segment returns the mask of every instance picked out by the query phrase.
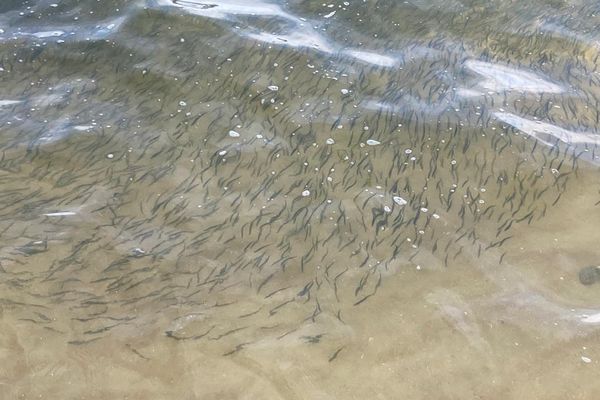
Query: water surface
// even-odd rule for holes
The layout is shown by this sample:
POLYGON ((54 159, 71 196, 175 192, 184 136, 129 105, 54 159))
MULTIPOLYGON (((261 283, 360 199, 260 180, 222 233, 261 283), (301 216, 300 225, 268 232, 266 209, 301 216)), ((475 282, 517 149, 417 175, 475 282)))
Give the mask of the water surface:
POLYGON ((7 399, 61 398, 66 399, 592 399, 600 397, 600 250, 600 5, 593 1, 382 1, 104 0, 4 0, 0 7, 0 394, 7 399))

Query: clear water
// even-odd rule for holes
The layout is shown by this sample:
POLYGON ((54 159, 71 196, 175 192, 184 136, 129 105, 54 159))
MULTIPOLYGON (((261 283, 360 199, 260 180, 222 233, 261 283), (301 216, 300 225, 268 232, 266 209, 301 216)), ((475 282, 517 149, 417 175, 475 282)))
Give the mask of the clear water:
POLYGON ((0 12, 0 399, 600 399, 600 178, 600 5, 594 1, 369 1, 117 0, 2 0, 0 12))

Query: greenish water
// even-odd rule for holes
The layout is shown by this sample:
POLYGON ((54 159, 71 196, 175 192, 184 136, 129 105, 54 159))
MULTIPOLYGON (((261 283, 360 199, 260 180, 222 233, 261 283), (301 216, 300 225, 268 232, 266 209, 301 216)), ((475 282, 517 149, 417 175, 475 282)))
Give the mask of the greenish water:
POLYGON ((600 397, 600 350, 600 152, 600 5, 592 1, 335 1, 148 0, 144 1, 2 1, 0 10, 0 398, 127 399, 592 399, 600 397))

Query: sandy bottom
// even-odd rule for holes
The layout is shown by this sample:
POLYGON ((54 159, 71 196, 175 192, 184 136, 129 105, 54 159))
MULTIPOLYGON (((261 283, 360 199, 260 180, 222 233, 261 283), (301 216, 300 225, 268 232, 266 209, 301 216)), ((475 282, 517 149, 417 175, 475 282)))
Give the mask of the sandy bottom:
POLYGON ((600 355, 600 328, 582 322, 587 312, 580 305, 597 295, 597 286, 584 287, 576 280, 577 266, 586 254, 575 249, 590 248, 600 240, 599 232, 588 219, 575 225, 565 224, 565 220, 579 218, 583 208, 576 205, 551 214, 541 224, 519 233, 524 238, 502 266, 470 265, 466 256, 464 263, 445 270, 412 269, 406 268, 387 278, 378 295, 347 313, 343 322, 331 315, 320 315, 318 319, 305 321, 297 331, 283 337, 274 337, 267 330, 251 344, 231 353, 233 344, 223 340, 198 339, 174 340, 159 330, 132 329, 127 333, 115 334, 84 345, 67 344, 61 335, 19 319, 5 305, 0 328, 0 392, 3 399, 283 399, 592 399, 600 397, 599 365, 600 355), (580 258, 570 263, 564 260, 567 254, 577 254, 580 258), (562 220, 560 230, 553 227, 559 212, 562 220), (555 263, 556 267, 539 270, 546 263, 555 263), (578 229, 580 236, 568 229, 578 229))

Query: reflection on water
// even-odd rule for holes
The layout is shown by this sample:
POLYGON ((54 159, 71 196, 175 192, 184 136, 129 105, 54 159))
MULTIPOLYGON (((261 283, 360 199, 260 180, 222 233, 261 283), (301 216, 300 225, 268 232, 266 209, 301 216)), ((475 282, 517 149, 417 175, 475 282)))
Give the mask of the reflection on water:
POLYGON ((564 90, 559 86, 543 80, 534 74, 509 68, 500 65, 479 61, 469 60, 465 62, 465 66, 470 69, 486 78, 486 80, 479 82, 482 88, 495 92, 511 90, 538 93, 562 93, 564 90))
POLYGON ((0 3, 0 217, 0 398, 193 398, 354 399, 377 398, 592 399, 599 396, 600 334, 600 188, 598 30, 600 7, 592 2, 384 1, 306 1, 170 0, 124 1, 33 0, 0 3))

